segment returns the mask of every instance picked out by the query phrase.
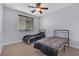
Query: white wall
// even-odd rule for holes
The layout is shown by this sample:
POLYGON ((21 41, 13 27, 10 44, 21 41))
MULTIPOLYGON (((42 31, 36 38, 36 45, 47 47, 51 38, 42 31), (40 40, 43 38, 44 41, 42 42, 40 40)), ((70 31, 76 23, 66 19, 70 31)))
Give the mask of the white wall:
POLYGON ((0 2, 0 48, 2 45, 3 36, 2 38, 3 32, 3 6, 0 2))
POLYGON ((79 48, 79 4, 74 4, 70 6, 59 10, 55 12, 53 12, 50 14, 46 16, 41 18, 41 23, 40 21, 41 28, 46 29, 46 35, 48 36, 52 36, 53 34, 53 30, 56 29, 66 29, 70 30, 70 40, 71 40, 70 44, 75 47, 78 48, 79 48))
POLYGON ((22 13, 22 12, 11 9, 5 7, 3 8, 4 10, 4 14, 3 12, 4 16, 4 44, 6 44, 12 42, 21 41, 24 35, 30 34, 34 34, 38 32, 39 28, 39 18, 25 13, 22 13), (20 31, 18 30, 19 20, 18 14, 29 16, 33 17, 34 19, 34 26, 33 24, 34 28, 33 26, 33 31, 28 32, 24 31, 20 31))

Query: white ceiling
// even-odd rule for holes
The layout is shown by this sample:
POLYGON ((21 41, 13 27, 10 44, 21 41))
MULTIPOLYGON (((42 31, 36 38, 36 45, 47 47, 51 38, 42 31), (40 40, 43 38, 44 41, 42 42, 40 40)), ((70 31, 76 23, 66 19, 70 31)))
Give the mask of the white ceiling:
POLYGON ((42 7, 48 7, 48 10, 42 10, 43 12, 43 14, 41 14, 38 12, 32 13, 30 12, 34 9, 32 8, 27 7, 28 5, 35 6, 35 3, 4 3, 4 6, 10 8, 21 11, 27 13, 37 16, 42 17, 40 16, 44 16, 50 13, 60 9, 63 8, 64 8, 71 5, 71 3, 42 3, 42 7))

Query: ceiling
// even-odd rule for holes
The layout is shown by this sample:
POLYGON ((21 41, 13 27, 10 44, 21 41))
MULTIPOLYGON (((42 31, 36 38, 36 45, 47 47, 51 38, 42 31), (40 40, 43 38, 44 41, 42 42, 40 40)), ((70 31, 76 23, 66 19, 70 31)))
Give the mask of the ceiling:
POLYGON ((35 10, 32 8, 27 7, 28 5, 35 6, 35 3, 4 3, 4 6, 10 8, 21 11, 27 13, 34 15, 39 17, 44 16, 50 13, 58 10, 66 7, 71 5, 71 3, 42 3, 42 7, 48 7, 48 10, 42 10, 43 12, 43 14, 38 13, 40 12, 31 13, 31 11, 35 10))

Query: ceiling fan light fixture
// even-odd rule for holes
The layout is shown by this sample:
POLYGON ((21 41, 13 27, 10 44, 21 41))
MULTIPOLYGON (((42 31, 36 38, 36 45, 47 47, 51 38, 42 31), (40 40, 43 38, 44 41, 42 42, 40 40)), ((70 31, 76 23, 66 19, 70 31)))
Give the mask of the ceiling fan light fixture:
POLYGON ((40 13, 41 14, 42 14, 42 10, 48 10, 48 8, 46 7, 41 7, 41 3, 37 3, 36 6, 27 6, 35 9, 31 12, 34 13, 35 11, 40 13))
POLYGON ((38 12, 42 10, 39 8, 34 9, 38 12))

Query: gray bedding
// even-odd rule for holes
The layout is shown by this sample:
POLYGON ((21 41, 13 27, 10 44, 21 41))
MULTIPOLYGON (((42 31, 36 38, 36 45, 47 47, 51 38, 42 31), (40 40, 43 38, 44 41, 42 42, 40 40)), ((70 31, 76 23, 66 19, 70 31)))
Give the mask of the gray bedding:
POLYGON ((55 55, 58 55, 58 51, 64 44, 68 43, 68 39, 67 38, 59 37, 55 37, 51 36, 53 37, 44 38, 40 40, 39 40, 34 44, 34 48, 38 49, 44 53, 44 54, 52 56, 51 55, 57 56, 55 55))

